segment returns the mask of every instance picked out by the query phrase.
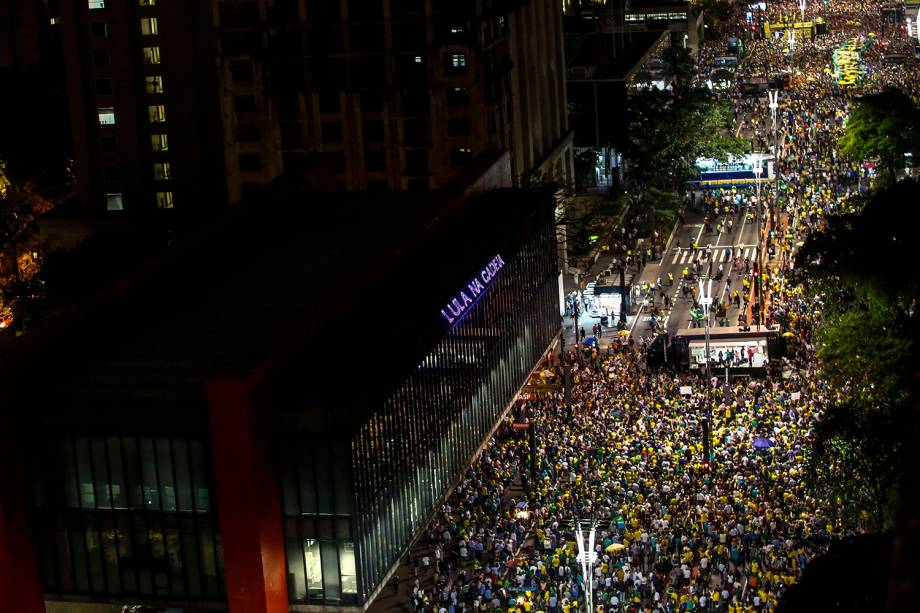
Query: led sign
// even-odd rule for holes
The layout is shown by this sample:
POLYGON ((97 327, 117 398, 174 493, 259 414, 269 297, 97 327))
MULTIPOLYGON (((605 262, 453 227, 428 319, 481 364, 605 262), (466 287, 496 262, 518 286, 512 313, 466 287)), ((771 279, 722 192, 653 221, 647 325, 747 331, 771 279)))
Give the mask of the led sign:
POLYGON ((496 255, 475 277, 468 282, 466 286, 456 293, 440 312, 447 322, 452 325, 461 319, 471 309, 492 283, 500 271, 505 265, 501 255, 496 255))

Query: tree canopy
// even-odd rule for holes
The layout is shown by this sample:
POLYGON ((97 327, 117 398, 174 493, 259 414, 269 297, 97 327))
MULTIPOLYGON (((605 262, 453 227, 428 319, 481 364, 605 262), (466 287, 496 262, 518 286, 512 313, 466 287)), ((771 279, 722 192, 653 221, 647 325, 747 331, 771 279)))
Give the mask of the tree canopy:
POLYGON ((913 104, 910 98, 902 93, 892 89, 876 94, 864 96, 857 101, 839 143, 841 152, 847 157, 859 161, 877 159, 879 166, 879 178, 886 184, 893 182, 897 170, 904 165, 904 153, 920 153, 920 111, 913 104))
POLYGON ((628 102, 629 135, 623 149, 624 156, 627 160, 629 179, 643 186, 672 191, 683 191, 687 181, 697 175, 695 161, 704 156, 726 161, 729 156, 746 153, 748 146, 747 142, 734 136, 733 116, 728 105, 715 99, 710 91, 696 82, 693 63, 686 48, 672 47, 662 56, 670 66, 673 77, 671 90, 645 89, 630 95, 628 102))

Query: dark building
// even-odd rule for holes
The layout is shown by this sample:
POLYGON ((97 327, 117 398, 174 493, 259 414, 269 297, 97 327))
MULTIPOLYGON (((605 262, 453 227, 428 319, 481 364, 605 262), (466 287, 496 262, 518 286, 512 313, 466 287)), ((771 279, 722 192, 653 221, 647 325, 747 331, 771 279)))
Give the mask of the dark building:
POLYGON ((342 189, 378 191, 441 188, 476 157, 495 148, 509 151, 515 185, 541 179, 572 183, 572 155, 565 100, 561 7, 556 0, 248 0, 217 2, 190 0, 179 5, 148 0, 125 2, 83 0, 62 4, 59 27, 66 60, 78 189, 88 210, 138 210, 175 207, 198 208, 214 203, 238 202, 246 190, 257 190, 281 174, 299 177, 309 156, 322 151, 334 158, 336 180, 342 189))
POLYGON ((495 190, 380 196, 300 193, 275 200, 242 205, 151 264, 23 337, 4 341, 0 506, 0 590, 19 613, 38 613, 46 599, 56 612, 80 611, 79 602, 102 603, 92 611, 118 611, 121 604, 151 602, 198 610, 227 610, 236 613, 287 611, 298 605, 359 606, 372 598, 448 488, 471 461, 559 329, 559 292, 552 194, 549 190, 495 190))

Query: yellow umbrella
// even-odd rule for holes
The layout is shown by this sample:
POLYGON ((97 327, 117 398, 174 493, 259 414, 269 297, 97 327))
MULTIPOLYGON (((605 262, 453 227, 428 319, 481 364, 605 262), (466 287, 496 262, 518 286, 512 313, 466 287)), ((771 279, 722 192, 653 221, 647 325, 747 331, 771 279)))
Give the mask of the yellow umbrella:
POLYGON ((622 330, 617 333, 622 337, 628 337, 630 334, 631 333, 627 330, 622 330))
POLYGON ((606 552, 610 553, 624 549, 625 549, 625 545, 621 543, 613 543, 606 548, 606 552))

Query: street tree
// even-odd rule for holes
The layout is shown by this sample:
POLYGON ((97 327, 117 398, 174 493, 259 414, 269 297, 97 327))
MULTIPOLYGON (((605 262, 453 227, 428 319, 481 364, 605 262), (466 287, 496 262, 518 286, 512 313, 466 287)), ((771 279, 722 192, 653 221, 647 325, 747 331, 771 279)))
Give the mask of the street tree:
POLYGON ((893 183, 899 168, 903 167, 905 153, 920 153, 920 111, 905 94, 895 90, 887 90, 880 93, 864 96, 858 100, 839 142, 841 152, 848 158, 858 161, 878 160, 879 180, 884 184, 893 183))

